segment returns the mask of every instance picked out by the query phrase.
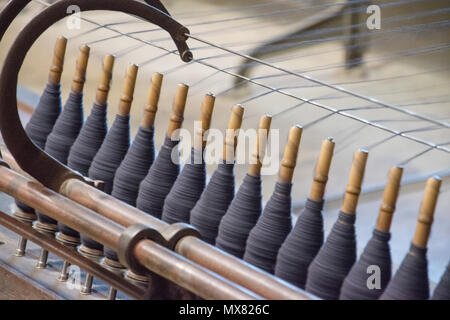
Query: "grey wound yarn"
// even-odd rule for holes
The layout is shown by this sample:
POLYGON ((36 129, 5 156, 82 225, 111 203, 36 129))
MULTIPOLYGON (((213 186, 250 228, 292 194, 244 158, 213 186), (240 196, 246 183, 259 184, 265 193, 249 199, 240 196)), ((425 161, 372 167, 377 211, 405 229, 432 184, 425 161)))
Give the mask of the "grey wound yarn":
POLYGON ((205 164, 203 160, 203 154, 202 150, 197 150, 192 147, 191 152, 190 161, 184 165, 183 169, 171 189, 164 202, 162 216, 162 220, 170 224, 180 222, 189 223, 190 213, 200 197, 206 185, 206 171, 205 164))
POLYGON ((446 269, 433 293, 432 298, 432 300, 450 300, 450 261, 446 269))
POLYGON ((25 130, 30 138, 39 148, 44 149, 48 135, 50 134, 61 111, 62 108, 60 84, 52 84, 48 83, 40 98, 38 105, 36 107, 34 112, 26 126, 25 130))
MULTIPOLYGON (((105 182, 104 189, 105 193, 110 194, 112 190, 114 176, 116 171, 126 154, 130 144, 130 138, 129 115, 123 116, 117 114, 115 119, 99 150, 93 160, 88 172, 89 178, 96 180, 101 180, 105 182)), ((81 237, 83 245, 89 248, 101 251, 104 246, 83 235, 81 237)))
POLYGON ((70 150, 67 163, 70 168, 79 172, 84 176, 88 176, 88 172, 94 157, 100 148, 107 133, 107 119, 106 121, 107 106, 101 106, 94 103, 93 107, 90 114, 87 118, 77 138, 73 144, 70 150))
POLYGON ((425 300, 429 299, 429 291, 428 268, 427 258, 426 255, 427 249, 418 247, 413 244, 411 244, 410 250, 403 260, 399 268, 383 293, 380 298, 382 300, 425 300))
POLYGON ((292 228, 291 211, 291 192, 292 184, 282 184, 277 182, 273 193, 266 205, 261 216, 258 220, 255 226, 251 231, 247 240, 245 253, 243 259, 248 262, 268 272, 273 274, 276 262, 277 253, 292 228))
POLYGON ((222 161, 214 172, 208 184, 197 203, 191 211, 190 222, 200 233, 204 241, 210 244, 214 245, 217 236, 219 224, 234 196, 235 187, 234 164, 228 164, 224 161, 222 161))
MULTIPOLYGON (((78 135, 83 124, 84 115, 83 112, 83 94, 71 92, 61 114, 59 116, 54 126, 52 131, 48 137, 45 147, 45 151, 50 155, 62 163, 67 165, 67 160, 70 150, 78 135)), ((59 230, 64 234, 73 237, 79 237, 79 233, 58 222, 59 230)))
MULTIPOLYGON (((62 108, 60 84, 52 84, 48 83, 45 88, 35 109, 35 110, 25 128, 26 133, 34 144, 43 150, 44 150, 48 135, 50 134, 60 113, 62 108)), ((27 213, 35 213, 34 209, 17 200, 15 201, 20 210, 27 213)))
POLYGON ((58 118, 54 126, 52 131, 48 137, 45 146, 45 151, 63 164, 67 164, 67 159, 69 155, 70 149, 75 141, 80 131, 83 124, 84 115, 83 114, 83 94, 71 92, 62 112, 58 118))
POLYGON ((111 194, 114 176, 116 171, 126 154, 130 144, 130 136, 129 115, 123 116, 117 114, 115 119, 99 150, 95 156, 88 172, 89 178, 96 180, 100 180, 104 181, 104 193, 111 194))
POLYGON ((308 268, 312 261, 319 251, 324 241, 324 233, 322 212, 324 201, 316 201, 307 199, 304 209, 298 218, 296 224, 283 243, 278 253, 275 270, 275 275, 303 289, 305 288, 308 268))
POLYGON ((247 174, 244 179, 229 207, 225 215, 223 216, 219 226, 218 235, 216 239, 216 246, 221 249, 239 258, 243 258, 247 239, 251 230, 255 225, 261 214, 262 209, 261 176, 254 176, 247 174))
POLYGON ((113 183, 112 196, 129 204, 135 207, 140 183, 146 176, 154 160, 155 155, 154 138, 154 128, 147 129, 140 127, 125 157, 116 172, 113 183))
MULTIPOLYGON (((164 201, 171 189, 179 173, 179 167, 178 160, 174 163, 171 156, 174 150, 180 141, 172 141, 171 138, 166 136, 165 140, 155 160, 147 174, 140 184, 136 205, 139 209, 158 218, 161 218, 164 201)), ((175 149, 176 155, 178 157, 178 149, 175 149)))
POLYGON ((385 289, 391 278, 391 258, 389 242, 390 238, 390 233, 383 232, 375 229, 372 237, 367 244, 357 263, 354 264, 349 273, 345 279, 340 292, 340 299, 345 300, 374 300, 378 299, 385 289), (380 271, 380 288, 373 287, 369 287, 367 281, 374 271, 370 271, 369 266, 377 266, 380 271))
POLYGON ((356 216, 353 214, 348 214, 341 211, 327 239, 310 265, 308 269, 307 279, 305 289, 309 292, 323 299, 327 299, 331 300, 339 298, 340 289, 345 278, 356 260, 356 241, 354 224, 356 216))

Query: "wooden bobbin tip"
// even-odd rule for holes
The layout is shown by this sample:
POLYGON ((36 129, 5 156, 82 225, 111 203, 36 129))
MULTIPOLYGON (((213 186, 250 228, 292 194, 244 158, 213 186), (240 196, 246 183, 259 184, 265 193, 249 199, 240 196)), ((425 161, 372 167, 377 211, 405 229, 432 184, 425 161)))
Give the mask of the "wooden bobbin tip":
POLYGON ((99 83, 97 88, 96 99, 96 104, 100 106, 104 106, 106 105, 109 92, 110 88, 110 84, 112 79, 113 68, 115 60, 115 55, 109 54, 104 57, 103 62, 103 67, 99 83))
POLYGON ((63 71, 64 60, 67 44, 67 39, 64 35, 57 38, 55 43, 54 48, 51 66, 50 65, 49 80, 48 78, 49 83, 56 85, 60 83, 62 71, 63 71))
POLYGON ((380 207, 378 218, 377 220, 376 229, 383 232, 389 232, 390 230, 393 214, 395 210, 396 204, 401 183, 401 180, 403 172, 403 166, 398 165, 391 168, 389 172, 388 180, 386 186, 384 190, 382 203, 380 207))
POLYGON ((355 152, 354 156, 349 178, 346 188, 345 193, 343 204, 341 208, 341 211, 348 214, 355 214, 358 201, 364 176, 365 170, 366 165, 368 157, 368 151, 364 149, 359 149, 355 152))
POLYGON ((207 141, 205 136, 210 128, 211 121, 216 97, 213 93, 209 92, 210 93, 205 94, 202 105, 201 109, 200 116, 201 127, 196 128, 194 144, 194 148, 197 150, 204 150, 206 146, 207 141))
POLYGON ((119 110, 118 111, 118 115, 125 116, 129 115, 133 98, 134 91, 137 77, 138 69, 139 68, 137 64, 130 64, 127 68, 125 79, 120 100, 119 110))
POLYGON ((243 105, 239 104, 235 104, 232 108, 230 117, 228 127, 226 131, 223 150, 223 159, 228 163, 232 163, 234 162, 236 147, 237 149, 238 137, 238 131, 241 127, 244 113, 245 109, 243 105))
POLYGON ((186 83, 179 83, 177 89, 177 91, 175 96, 171 114, 170 119, 168 131, 167 135, 173 139, 177 139, 179 138, 173 135, 176 130, 181 128, 184 118, 184 114, 186 103, 189 87, 186 83))
POLYGON ((158 109, 158 105, 159 101, 163 78, 163 73, 156 72, 152 74, 151 84, 149 88, 148 98, 147 100, 147 104, 144 110, 144 114, 143 119, 141 124, 143 128, 148 129, 152 128, 154 124, 156 115, 158 109))
POLYGON ((293 175, 296 164, 296 161, 298 153, 299 146, 303 130, 302 126, 297 124, 290 128, 287 142, 285 148, 278 179, 279 183, 287 184, 292 182, 293 175))
POLYGON ((434 214, 441 185, 442 181, 439 176, 433 176, 428 179, 426 185, 425 189, 424 196, 421 203, 416 229, 413 241, 413 244, 417 246, 422 248, 426 248, 431 230, 432 222, 433 224, 434 214))
POLYGON ((79 54, 77 59, 75 73, 72 84, 72 91, 78 93, 82 93, 85 81, 86 81, 86 72, 89 59, 90 49, 91 48, 87 45, 81 45, 79 48, 79 54))
POLYGON ((270 129, 272 118, 272 114, 266 113, 260 117, 257 133, 257 139, 255 147, 250 159, 251 163, 248 169, 248 174, 252 176, 260 176, 262 165, 263 160, 265 155, 265 151, 267 143, 268 134, 270 129))
POLYGON ((329 172, 334 151, 335 143, 333 137, 329 137, 322 142, 322 143, 318 161, 317 162, 314 172, 313 181, 310 194, 310 199, 318 202, 322 201, 325 193, 325 190, 328 179, 329 172))

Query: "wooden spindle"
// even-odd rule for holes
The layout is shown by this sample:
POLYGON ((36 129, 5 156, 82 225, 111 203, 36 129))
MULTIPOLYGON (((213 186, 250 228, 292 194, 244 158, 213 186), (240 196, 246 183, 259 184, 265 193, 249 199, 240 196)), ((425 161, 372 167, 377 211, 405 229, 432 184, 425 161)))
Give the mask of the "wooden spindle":
POLYGON ((390 230, 393 214, 395 210, 397 200, 400 187, 403 170, 402 166, 391 167, 389 174, 388 181, 384 190, 383 199, 379 212, 376 229, 383 232, 389 232, 390 230))
POLYGON ((60 83, 62 71, 63 71, 64 59, 66 50, 67 42, 67 37, 62 36, 57 39, 54 47, 54 51, 48 80, 50 84, 56 85, 60 83))
POLYGON ((102 71, 97 89, 96 96, 96 104, 100 106, 105 106, 107 103, 108 96, 110 88, 110 84, 112 79, 112 75, 115 59, 115 55, 106 55, 104 58, 102 71))
POLYGON ((355 152, 352 167, 350 173, 349 179, 346 187, 344 199, 341 211, 348 214, 355 214, 358 201, 364 176, 368 155, 368 151, 361 149, 355 152))
POLYGON ((89 57, 90 51, 90 47, 86 45, 82 45, 79 50, 79 54, 77 59, 75 73, 72 83, 72 89, 71 87, 72 92, 73 92, 81 94, 83 92, 83 88, 86 80, 86 73, 89 57))
POLYGON ((177 132, 177 130, 181 128, 184 118, 184 114, 189 86, 186 84, 179 84, 175 97, 172 109, 172 112, 170 116, 170 120, 168 129, 167 136, 175 140, 179 139, 177 132))
POLYGON ((194 139, 194 148, 197 150, 204 150, 207 142, 206 137, 207 132, 210 128, 211 120, 215 102, 215 96, 212 92, 205 95, 202 106, 200 115, 201 127, 196 130, 194 139))
POLYGON ((284 184, 290 184, 292 181, 294 170, 296 165, 296 161, 303 129, 300 125, 296 125, 291 127, 289 133, 279 173, 278 182, 284 184))
POLYGON ((258 127, 257 134, 257 138, 256 145, 253 152, 251 156, 251 162, 248 170, 248 174, 254 176, 259 176, 261 171, 262 163, 264 159, 267 142, 269 132, 271 124, 272 118, 271 114, 266 114, 261 116, 258 127))
POLYGON ((118 110, 118 115, 125 116, 129 115, 133 99, 133 96, 137 77, 138 67, 136 64, 133 64, 128 66, 123 87, 118 110))
POLYGON ((228 163, 233 163, 235 159, 235 152, 237 147, 238 139, 238 133, 240 128, 241 128, 244 111, 244 107, 238 103, 237 105, 233 106, 228 126, 225 137, 223 149, 223 159, 228 163))
POLYGON ((163 75, 160 73, 153 73, 151 84, 148 95, 147 105, 144 111, 144 114, 142 124, 141 124, 143 128, 149 129, 153 127, 155 121, 156 113, 158 109, 158 104, 162 85, 163 75))
POLYGON ((439 176, 435 176, 428 179, 425 190, 424 196, 421 203, 416 229, 413 240, 413 244, 418 247, 426 248, 431 230, 431 227, 433 222, 435 209, 441 185, 441 180, 439 176))
POLYGON ((335 145, 335 143, 332 137, 328 137, 327 139, 322 142, 321 150, 319 156, 314 172, 313 181, 309 198, 312 200, 319 202, 323 200, 324 195, 327 182, 335 145))

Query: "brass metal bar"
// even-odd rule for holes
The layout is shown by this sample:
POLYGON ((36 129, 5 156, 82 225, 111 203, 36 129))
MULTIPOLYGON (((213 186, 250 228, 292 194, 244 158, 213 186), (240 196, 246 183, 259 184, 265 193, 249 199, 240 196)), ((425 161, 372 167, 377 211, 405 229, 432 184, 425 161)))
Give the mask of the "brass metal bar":
MULTIPOLYGON (((124 228, 100 215, 45 187, 41 184, 24 177, 17 173, 5 167, 0 167, 0 190, 72 228, 117 251, 119 239, 124 228)), ((206 269, 199 266, 164 247, 147 240, 140 241, 134 251, 138 261, 150 270, 162 276, 184 288, 206 299, 262 299, 258 295, 206 269), (148 259, 150 253, 152 258, 148 259)), ((71 250, 69 254, 75 254, 71 250)))
MULTIPOLYGON (((211 246, 196 238, 190 237, 184 237, 178 244, 176 252, 206 268, 246 288, 267 299, 291 299, 298 300, 313 299, 314 297, 306 292, 283 281, 259 269, 216 248, 211 246)), ((166 223, 118 200, 96 189, 77 179, 69 179, 61 186, 60 193, 107 218, 112 220, 126 227, 136 223, 142 223, 154 228, 161 232, 169 226, 166 223)))

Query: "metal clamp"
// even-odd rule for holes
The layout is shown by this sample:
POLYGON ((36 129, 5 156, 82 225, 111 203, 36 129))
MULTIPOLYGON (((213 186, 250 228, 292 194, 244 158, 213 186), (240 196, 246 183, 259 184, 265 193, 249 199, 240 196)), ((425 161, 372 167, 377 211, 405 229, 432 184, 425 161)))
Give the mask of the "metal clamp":
POLYGON ((176 246, 181 239, 188 236, 192 236, 201 239, 201 234, 196 228, 191 225, 184 223, 174 223, 163 230, 162 235, 165 239, 167 243, 167 247, 171 250, 175 251, 176 246))
MULTIPOLYGON (((53 24, 67 16, 67 6, 74 5, 79 7, 81 12, 97 10, 105 10, 126 13, 140 18, 146 21, 157 25, 169 33, 175 44, 182 60, 186 62, 192 60, 192 55, 186 42, 189 30, 171 17, 159 1, 155 0, 148 0, 144 3, 136 0, 111 1, 107 0, 59 0, 46 8, 30 20, 17 36, 5 59, 0 77, 0 126, 2 135, 6 145, 19 166, 26 172, 47 187, 57 192, 65 181, 72 178, 82 180, 82 176, 60 163, 33 144, 22 127, 17 109, 17 99, 16 94, 18 74, 27 53, 37 38, 53 24), (42 170, 42 168, 52 168, 52 170, 42 170)), ((31 0, 11 0, 0 13, 0 41, 14 19, 31 0)))
POLYGON ((167 248, 167 242, 163 236, 155 229, 151 227, 141 224, 134 224, 127 228, 121 235, 119 239, 118 250, 117 252, 120 263, 127 267, 128 269, 137 274, 142 275, 149 273, 149 271, 140 264, 135 258, 133 254, 134 248, 139 241, 146 239, 151 240, 167 248))

